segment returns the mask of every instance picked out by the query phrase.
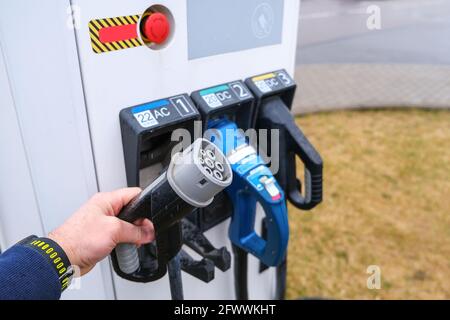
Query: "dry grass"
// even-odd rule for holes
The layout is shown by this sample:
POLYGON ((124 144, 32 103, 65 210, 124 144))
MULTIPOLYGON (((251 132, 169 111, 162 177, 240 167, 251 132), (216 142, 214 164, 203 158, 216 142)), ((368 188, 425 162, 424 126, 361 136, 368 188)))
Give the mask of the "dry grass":
POLYGON ((307 297, 324 297, 344 299, 450 299, 450 111, 401 110, 367 111, 348 111, 308 115, 297 119, 298 123, 323 156, 325 165, 324 179, 324 202, 311 212, 301 212, 291 206, 290 211, 291 232, 288 268, 288 298, 307 297), (369 290, 366 285, 368 275, 365 271, 369 265, 378 265, 381 269, 382 288, 378 290, 369 290))

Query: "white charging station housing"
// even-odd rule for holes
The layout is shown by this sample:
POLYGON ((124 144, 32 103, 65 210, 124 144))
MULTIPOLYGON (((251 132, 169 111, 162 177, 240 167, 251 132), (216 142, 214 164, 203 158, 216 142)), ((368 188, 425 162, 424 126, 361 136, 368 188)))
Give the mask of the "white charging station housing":
MULTIPOLYGON (((149 0, 50 0, 44 1, 17 0, 0 2, 0 243, 2 251, 30 234, 44 235, 59 225, 93 194, 99 191, 108 191, 127 186, 118 114, 121 109, 165 97, 188 92, 274 70, 285 69, 293 75, 294 68, 300 0, 161 0, 157 2, 149 0), (155 3, 168 9, 173 17, 174 29, 168 43, 157 50, 143 46, 96 54, 92 48, 88 25, 91 20, 141 14, 155 3), (200 20, 209 24, 210 28, 203 30, 200 20)), ((85 277, 75 281, 73 287, 63 294, 64 299, 170 299, 169 283, 167 276, 153 283, 145 284, 133 283, 120 278, 113 271, 106 259, 85 277)), ((234 299, 233 269, 226 272, 216 271, 215 280, 206 284, 183 272, 185 299, 234 299)), ((249 257, 249 296, 253 299, 270 299, 274 297, 275 285, 275 272, 270 270, 260 274, 258 260, 249 257)), ((226 246, 231 250, 228 238, 228 220, 206 232, 207 236, 216 247, 226 246)), ((259 211, 258 224, 262 215, 259 211)))

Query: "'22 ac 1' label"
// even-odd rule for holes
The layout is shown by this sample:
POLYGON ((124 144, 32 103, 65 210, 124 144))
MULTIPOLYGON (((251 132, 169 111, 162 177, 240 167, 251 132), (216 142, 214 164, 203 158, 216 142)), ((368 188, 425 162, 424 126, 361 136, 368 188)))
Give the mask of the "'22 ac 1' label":
POLYGON ((216 108, 221 107, 225 105, 233 104, 245 99, 251 97, 251 95, 247 88, 240 82, 234 82, 227 84, 218 86, 200 91, 200 94, 203 99, 210 108, 216 108))
POLYGON ((294 82, 286 72, 282 71, 275 72, 266 74, 252 78, 253 82, 258 89, 263 93, 267 93, 278 90, 282 89, 293 84, 294 82))
POLYGON ((190 115, 195 114, 195 110, 184 96, 177 96, 152 102, 134 107, 131 111, 134 117, 142 128, 148 128, 168 123, 173 121, 190 115))

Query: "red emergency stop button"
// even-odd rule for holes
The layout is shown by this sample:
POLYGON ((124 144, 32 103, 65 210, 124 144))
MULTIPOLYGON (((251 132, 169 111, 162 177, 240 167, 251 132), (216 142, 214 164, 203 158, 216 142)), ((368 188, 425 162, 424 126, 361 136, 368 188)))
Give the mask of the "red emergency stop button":
POLYGON ((170 24, 167 18, 164 14, 160 13, 152 13, 146 20, 143 27, 143 33, 146 38, 151 42, 158 44, 160 44, 167 40, 170 32, 170 24))

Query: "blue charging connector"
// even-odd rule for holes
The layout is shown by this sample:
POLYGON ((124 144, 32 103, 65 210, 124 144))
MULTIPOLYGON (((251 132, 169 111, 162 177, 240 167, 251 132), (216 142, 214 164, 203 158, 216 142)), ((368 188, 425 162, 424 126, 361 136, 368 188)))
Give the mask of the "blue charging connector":
POLYGON ((268 266, 276 266, 283 262, 287 249, 289 234, 289 230, 285 197, 284 193, 269 169, 258 155, 255 149, 249 145, 245 136, 235 123, 225 118, 211 120, 208 122, 209 138, 226 156, 230 162, 233 173, 233 181, 226 191, 232 202, 234 207, 229 232, 229 238, 234 245, 255 256, 263 263, 268 266), (261 205, 266 215, 267 232, 265 240, 255 232, 255 219, 257 202, 261 205))

